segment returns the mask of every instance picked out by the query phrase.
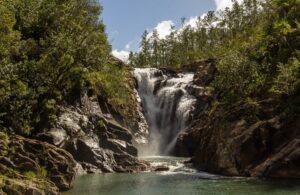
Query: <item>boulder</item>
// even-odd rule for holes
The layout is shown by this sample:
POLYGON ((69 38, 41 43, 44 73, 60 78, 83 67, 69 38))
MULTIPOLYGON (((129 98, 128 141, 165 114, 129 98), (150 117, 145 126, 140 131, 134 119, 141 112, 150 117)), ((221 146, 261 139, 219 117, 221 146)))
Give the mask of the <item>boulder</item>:
POLYGON ((294 178, 299 179, 300 177, 300 138, 296 138, 291 141, 284 146, 276 153, 268 158, 250 171, 250 175, 254 177, 259 177, 280 178, 294 178))
POLYGON ((212 112, 204 111, 193 122, 190 129, 179 136, 176 147, 177 152, 183 156, 192 156, 192 162, 198 169, 209 172, 231 176, 242 176, 272 178, 300 178, 300 131, 300 118, 298 114, 294 114, 292 118, 282 111, 284 106, 279 104, 280 100, 265 101, 257 102, 260 106, 259 114, 255 118, 249 114, 253 108, 244 103, 234 105, 230 108, 218 107, 212 112))
POLYGON ((132 141, 133 137, 131 131, 116 121, 113 115, 103 113, 97 98, 88 96, 85 93, 81 99, 80 106, 69 106, 60 108, 61 112, 55 125, 51 128, 38 135, 37 139, 48 142, 68 151, 87 173, 104 172, 134 172, 143 169, 144 164, 139 162, 137 158, 137 150, 133 145, 132 141))
POLYGON ((199 86, 208 86, 214 79, 217 72, 216 64, 217 60, 212 58, 211 59, 201 60, 194 62, 190 64, 184 65, 183 66, 181 69, 186 72, 195 72, 195 74, 194 83, 199 86))
POLYGON ((58 188, 53 184, 47 183, 46 181, 32 180, 28 180, 24 178, 20 179, 11 179, 5 178, 7 179, 3 179, 3 186, 0 185, 0 194, 7 195, 55 195, 59 195, 58 188))
MULTIPOLYGON (((71 154, 62 149, 48 143, 37 140, 30 139, 19 136, 11 136, 7 141, 7 147, 2 149, 6 152, 2 152, 0 164, 21 173, 25 173, 30 172, 37 176, 42 178, 47 181, 48 180, 52 182, 61 190, 66 190, 70 189, 73 185, 74 178, 76 173, 75 169, 76 163, 73 158, 71 154)), ((0 145, 4 145, 3 143, 0 145)), ((5 173, 2 174, 6 175, 5 173)))
POLYGON ((152 170, 155 172, 160 172, 169 171, 170 168, 166 166, 154 166, 156 167, 152 167, 152 170))
POLYGON ((113 172, 113 170, 112 166, 116 165, 116 163, 112 155, 109 151, 105 151, 105 150, 98 147, 99 148, 94 148, 89 145, 85 140, 79 139, 73 139, 73 141, 69 142, 66 146, 66 150, 70 152, 73 155, 74 159, 83 165, 81 166, 89 172, 97 172, 92 169, 96 167, 102 172, 113 172))

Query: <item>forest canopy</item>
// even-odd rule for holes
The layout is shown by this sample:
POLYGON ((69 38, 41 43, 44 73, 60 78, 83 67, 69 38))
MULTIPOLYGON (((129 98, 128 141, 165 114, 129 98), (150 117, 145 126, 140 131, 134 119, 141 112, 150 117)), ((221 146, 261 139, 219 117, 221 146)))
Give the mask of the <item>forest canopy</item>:
POLYGON ((104 25, 101 20, 102 6, 95 0, 1 0, 0 8, 0 129, 23 134, 29 134, 55 119, 57 112, 57 105, 72 101, 80 94, 80 89, 85 86, 89 86, 93 90, 103 94, 114 106, 123 106, 130 94, 127 86, 120 87, 124 82, 126 71, 123 67, 116 66, 111 59, 111 47, 108 43, 104 25))
POLYGON ((245 0, 241 3, 233 1, 233 7, 216 12, 210 11, 203 17, 198 17, 197 26, 194 28, 183 23, 183 27, 179 30, 174 29, 165 39, 159 39, 158 32, 154 30, 150 35, 146 30, 141 39, 140 48, 140 52, 130 54, 130 65, 137 67, 160 67, 179 68, 183 65, 190 64, 203 59, 213 58, 218 61, 217 66, 218 74, 213 86, 216 90, 224 92, 224 99, 230 102, 267 93, 286 95, 292 95, 299 92, 300 62, 299 63, 300 51, 300 0, 245 0))

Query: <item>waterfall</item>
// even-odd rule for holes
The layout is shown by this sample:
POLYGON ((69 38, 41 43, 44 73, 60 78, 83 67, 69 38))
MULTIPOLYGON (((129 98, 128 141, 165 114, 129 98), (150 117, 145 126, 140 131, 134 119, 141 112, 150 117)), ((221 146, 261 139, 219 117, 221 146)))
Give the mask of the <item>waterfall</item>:
POLYGON ((185 74, 178 74, 166 75, 161 70, 153 68, 144 68, 142 69, 138 68, 133 71, 138 84, 138 94, 143 110, 144 115, 149 127, 149 144, 141 150, 142 155, 165 155, 170 153, 174 147, 177 139, 180 132, 185 129, 187 121, 190 117, 197 99, 189 93, 189 90, 192 86, 194 75, 189 73, 185 74))

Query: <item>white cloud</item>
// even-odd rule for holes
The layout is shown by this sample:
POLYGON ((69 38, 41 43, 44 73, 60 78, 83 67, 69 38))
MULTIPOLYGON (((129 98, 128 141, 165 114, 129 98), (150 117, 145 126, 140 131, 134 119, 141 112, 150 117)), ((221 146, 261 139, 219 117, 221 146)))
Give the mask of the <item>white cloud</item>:
POLYGON ((170 34, 172 31, 172 26, 175 24, 170 20, 166 21, 164 21, 158 24, 156 28, 154 28, 158 31, 159 37, 160 39, 164 39, 166 36, 170 35, 170 34))
POLYGON ((131 42, 127 44, 126 43, 125 48, 126 50, 130 50, 131 46, 131 42))
POLYGON ((113 50, 112 52, 113 56, 114 56, 119 59, 123 61, 124 62, 128 62, 128 60, 130 52, 123 50, 118 51, 120 50, 113 50))
POLYGON ((192 28, 196 28, 197 26, 198 17, 196 16, 197 17, 192 17, 187 20, 184 25, 184 27, 190 26, 192 28))
MULTIPOLYGON (((158 23, 156 27, 152 30, 147 29, 149 33, 147 37, 148 38, 149 38, 153 35, 153 31, 154 29, 157 30, 158 34, 160 39, 164 39, 169 35, 170 35, 173 29, 171 28, 176 25, 174 23, 172 20, 166 20, 158 23)), ((198 16, 194 16, 196 17, 191 17, 185 21, 185 22, 181 28, 177 28, 178 32, 182 32, 183 29, 189 26, 193 29, 195 29, 197 28, 198 16)), ((227 7, 231 8, 233 3, 232 4, 232 0, 214 0, 216 6, 216 10, 223 10, 227 7)), ((125 51, 128 50, 130 50, 131 46, 131 43, 129 43, 125 46, 125 50, 119 51, 115 50, 114 52, 119 55, 123 55, 126 53, 127 56, 129 56, 129 53, 125 51)), ((208 14, 206 12, 199 17, 202 19, 208 14)), ((217 21, 213 23, 213 26, 216 26, 218 23, 218 21, 217 21)), ((244 0, 237 0, 238 3, 240 3, 244 0)))
MULTIPOLYGON (((217 10, 223 10, 227 7, 231 7, 232 5, 232 0, 214 0, 215 4, 216 4, 217 10)), ((241 1, 243 0, 238 0, 239 3, 243 2, 241 1)))
MULTIPOLYGON (((158 37, 161 39, 165 39, 166 37, 166 36, 170 35, 170 34, 172 31, 172 26, 174 26, 174 25, 173 21, 169 20, 165 21, 163 21, 157 24, 157 26, 153 29, 157 30, 158 34, 158 37)), ((152 36, 153 34, 153 30, 148 34, 148 38, 152 36)))

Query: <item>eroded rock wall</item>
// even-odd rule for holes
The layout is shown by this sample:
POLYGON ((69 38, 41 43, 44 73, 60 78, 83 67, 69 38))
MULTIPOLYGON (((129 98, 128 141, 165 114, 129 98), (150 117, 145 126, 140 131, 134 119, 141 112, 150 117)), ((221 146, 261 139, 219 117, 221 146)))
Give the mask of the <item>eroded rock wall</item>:
POLYGON ((0 193, 13 194, 58 194, 59 191, 64 191, 72 188, 75 176, 79 174, 92 173, 125 172, 138 172, 148 169, 148 164, 141 162, 137 159, 137 150, 133 145, 133 141, 132 131, 120 124, 122 117, 117 111, 110 112, 112 109, 108 103, 100 97, 95 95, 88 95, 88 91, 82 91, 79 99, 72 103, 65 103, 59 107, 59 114, 53 125, 46 128, 39 133, 28 138, 16 135, 10 135, 0 132, 0 193))
MULTIPOLYGON (((300 98, 297 94, 289 98, 279 97, 264 97, 255 102, 239 102, 228 107, 219 103, 217 92, 210 94, 205 90, 201 93, 195 94, 207 107, 197 113, 188 131, 181 134, 177 142, 176 149, 178 155, 185 156, 191 156, 193 164, 201 170, 232 176, 245 176, 275 178, 300 178, 300 118, 298 112, 289 113, 286 108, 292 104, 295 110, 300 107, 300 98)), ((196 74, 195 82, 201 88, 206 89, 217 71, 212 60, 198 62, 192 66, 196 74)))
POLYGON ((53 127, 38 135, 37 138, 62 148, 71 153, 74 158, 82 168, 84 172, 92 173, 97 172, 133 172, 142 170, 146 168, 144 164, 140 163, 137 159, 137 149, 133 146, 132 141, 133 137, 131 131, 119 124, 112 114, 106 113, 103 112, 97 96, 89 96, 84 92, 79 102, 75 105, 62 107, 60 116, 58 118, 57 122, 53 127))

